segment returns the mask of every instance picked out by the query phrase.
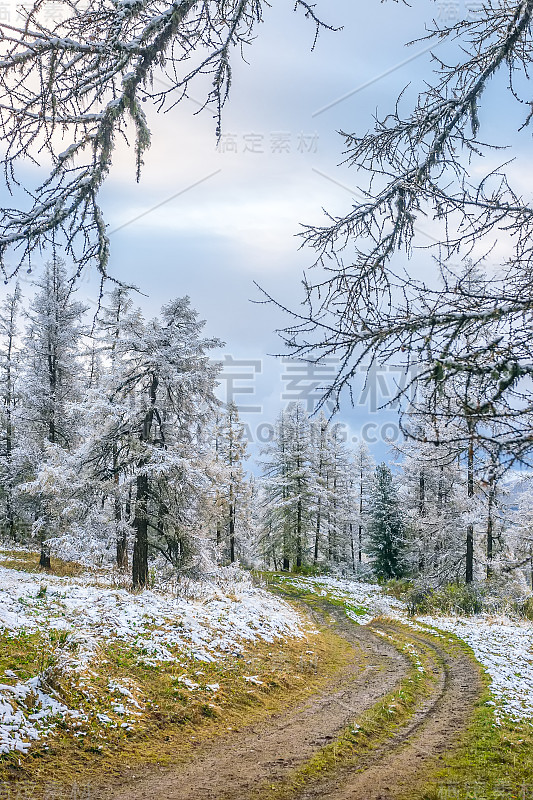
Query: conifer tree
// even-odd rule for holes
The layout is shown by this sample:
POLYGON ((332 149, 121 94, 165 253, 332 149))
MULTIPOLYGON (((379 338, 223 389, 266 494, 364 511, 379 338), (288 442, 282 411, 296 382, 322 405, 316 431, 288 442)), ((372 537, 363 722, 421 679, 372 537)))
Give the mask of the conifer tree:
POLYGON ((1 517, 11 539, 16 539, 16 524, 17 520, 15 491, 17 478, 17 471, 13 456, 16 440, 15 415, 18 398, 20 370, 20 356, 17 346, 17 324, 21 299, 20 286, 17 284, 13 293, 7 296, 0 310, 0 395, 1 399, 0 416, 0 488, 2 504, 1 517))
POLYGON ((73 286, 64 263, 55 257, 46 265, 43 275, 36 283, 37 291, 30 306, 28 316, 29 324, 24 343, 25 366, 21 389, 24 412, 21 418, 24 435, 21 443, 27 476, 27 495, 33 503, 35 526, 39 533, 41 545, 41 567, 50 567, 50 555, 46 540, 58 531, 58 511, 56 506, 62 500, 54 495, 54 482, 49 480, 47 465, 49 458, 56 466, 62 452, 67 453, 77 442, 79 418, 74 404, 80 400, 83 387, 83 372, 81 344, 84 331, 82 318, 87 308, 73 297, 73 286))
POLYGON ((352 565, 355 571, 357 551, 357 563, 361 565, 364 548, 364 539, 366 532, 366 528, 368 512, 368 503, 375 470, 375 463, 365 442, 361 441, 354 454, 353 460, 355 497, 356 505, 356 521, 357 529, 356 533, 357 539, 355 544, 353 535, 351 539, 352 565))
POLYGON ((236 538, 238 534, 237 527, 241 501, 245 504, 248 488, 244 468, 244 461, 247 456, 247 446, 244 425, 240 422, 237 405, 232 401, 223 413, 218 416, 216 428, 216 456, 217 462, 221 468, 217 476, 219 484, 217 494, 219 517, 217 521, 217 545, 227 544, 229 552, 229 559, 232 564, 236 559, 236 538))
POLYGON ((276 424, 274 441, 266 447, 264 452, 267 457, 264 463, 265 511, 265 524, 276 547, 281 553, 280 561, 285 569, 289 569, 291 563, 297 568, 301 568, 307 560, 309 540, 312 528, 312 510, 315 493, 315 476, 312 465, 311 441, 309 419, 302 403, 291 403, 280 415, 276 424))
POLYGON ((370 557, 374 571, 378 577, 386 579, 402 577, 405 573, 404 551, 405 547, 404 534, 404 525, 401 513, 400 504, 390 469, 382 462, 376 469, 371 495, 368 528, 367 552, 370 557))

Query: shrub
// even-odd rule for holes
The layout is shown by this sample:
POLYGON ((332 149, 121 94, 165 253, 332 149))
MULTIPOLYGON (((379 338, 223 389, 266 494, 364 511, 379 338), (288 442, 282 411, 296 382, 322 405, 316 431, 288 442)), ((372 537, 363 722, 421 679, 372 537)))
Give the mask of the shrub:
POLYGON ((383 587, 384 591, 397 599, 402 600, 407 598, 412 590, 412 582, 406 578, 392 578, 386 581, 377 581, 383 587))
POLYGON ((325 573, 324 567, 320 565, 316 564, 310 565, 303 565, 299 567, 293 565, 291 572, 296 574, 309 577, 313 577, 321 575, 325 573))
POLYGON ((514 609, 519 616, 528 620, 533 621, 533 596, 528 597, 514 604, 514 609))
POLYGON ((414 587, 406 599, 409 615, 438 613, 443 614, 457 614, 469 616, 483 612, 483 593, 479 586, 472 584, 450 584, 435 590, 425 590, 414 587))

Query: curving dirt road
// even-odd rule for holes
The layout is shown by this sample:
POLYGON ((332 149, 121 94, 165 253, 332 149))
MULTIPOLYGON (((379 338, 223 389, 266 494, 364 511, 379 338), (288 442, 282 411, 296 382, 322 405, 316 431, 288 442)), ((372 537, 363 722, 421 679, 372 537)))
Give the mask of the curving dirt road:
MULTIPOLYGON (((264 785, 265 789, 287 777, 325 745, 333 741, 346 726, 398 685, 408 672, 409 661, 386 637, 394 631, 394 625, 383 622, 367 628, 351 623, 340 609, 328 605, 328 613, 335 618, 335 630, 366 654, 366 667, 354 666, 346 669, 318 695, 312 697, 300 706, 260 724, 233 732, 198 751, 193 760, 174 769, 147 776, 102 793, 99 797, 125 800, 133 795, 139 800, 246 800, 264 785)), ((461 652, 452 658, 427 635, 412 633, 411 640, 431 649, 434 654, 435 687, 406 725, 381 747, 368 754, 354 766, 337 768, 332 776, 308 786, 298 796, 298 800, 330 799, 336 800, 388 800, 398 796, 441 754, 452 745, 467 722, 481 689, 479 674, 471 660, 461 652)))

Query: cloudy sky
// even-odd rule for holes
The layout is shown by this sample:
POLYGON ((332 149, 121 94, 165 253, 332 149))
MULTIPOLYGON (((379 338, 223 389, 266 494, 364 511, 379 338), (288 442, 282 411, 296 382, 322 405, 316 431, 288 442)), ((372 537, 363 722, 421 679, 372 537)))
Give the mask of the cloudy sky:
MULTIPOLYGON (((302 223, 317 224, 323 220, 323 208, 333 213, 344 213, 350 208, 358 178, 342 161, 342 140, 337 130, 364 132, 372 126, 372 116, 392 110, 397 96, 406 85, 414 98, 431 66, 424 41, 406 47, 404 43, 424 35, 424 25, 432 21, 453 22, 479 4, 472 0, 445 1, 415 0, 410 6, 392 1, 317 0, 316 10, 333 26, 344 26, 340 32, 322 32, 313 53, 314 26, 286 0, 273 0, 242 63, 236 54, 231 95, 224 112, 222 140, 217 150, 212 111, 195 114, 203 97, 200 85, 197 99, 186 99, 168 114, 158 115, 147 108, 153 130, 153 146, 147 154, 140 184, 134 183, 135 167, 131 151, 121 148, 101 198, 112 239, 111 274, 141 288, 139 303, 150 316, 172 297, 189 294, 192 304, 207 321, 206 332, 227 342, 220 355, 227 359, 220 391, 222 399, 234 399, 242 408, 253 440, 268 437, 268 427, 284 402, 301 397, 311 408, 315 402, 308 389, 320 381, 271 356, 283 347, 274 330, 290 321, 272 306, 253 304, 261 297, 253 282, 257 282, 286 306, 297 308, 301 298, 301 274, 313 261, 312 251, 300 249, 296 235, 302 223)), ((351 440, 363 435, 370 441, 393 435, 394 411, 377 413, 375 409, 393 387, 395 376, 387 371, 372 377, 364 392, 361 379, 355 410, 345 404, 338 418, 348 426, 351 440)), ((88 275, 80 291, 90 302, 96 298, 96 282, 88 275)), ((420 244, 431 228, 421 223, 420 244)), ((386 455, 386 448, 379 444, 375 449, 377 458, 386 455)))

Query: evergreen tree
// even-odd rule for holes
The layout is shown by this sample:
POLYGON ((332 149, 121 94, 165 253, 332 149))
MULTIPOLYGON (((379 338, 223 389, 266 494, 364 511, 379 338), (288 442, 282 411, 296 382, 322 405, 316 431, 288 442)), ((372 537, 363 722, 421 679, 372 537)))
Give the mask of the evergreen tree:
POLYGON ((350 539, 351 544, 352 566, 355 572, 356 564, 361 566, 366 532, 369 498, 375 470, 375 463, 365 442, 361 441, 354 454, 353 461, 353 482, 352 491, 355 495, 355 508, 354 521, 350 523, 352 527, 350 539))
POLYGON ((276 424, 274 441, 265 448, 264 453, 267 457, 264 463, 264 508, 265 518, 263 527, 267 529, 273 545, 279 555, 280 563, 285 570, 290 568, 291 563, 297 568, 302 567, 308 558, 308 545, 312 529, 312 511, 316 490, 316 476, 313 470, 309 418, 302 403, 291 403, 280 415, 276 424))
POLYGON ((370 557, 374 571, 378 577, 386 579, 402 577, 405 572, 404 549, 404 524, 402 518, 399 499, 393 481, 392 472, 383 462, 376 469, 371 495, 371 503, 368 526, 367 552, 370 557))
POLYGON ((408 438, 394 449, 402 456, 399 480, 399 493, 403 507, 408 551, 406 555, 410 573, 431 586, 437 586, 448 582, 462 579, 465 573, 465 543, 464 530, 467 522, 468 502, 466 495, 466 474, 454 449, 444 445, 437 447, 430 441, 424 442, 423 431, 419 431, 416 438, 408 438))
POLYGON ((190 569, 197 567, 203 558, 202 541, 198 523, 201 504, 210 487, 206 464, 208 449, 207 428, 212 417, 215 401, 213 391, 218 367, 209 364, 207 350, 220 345, 217 339, 201 339, 203 325, 185 297, 171 302, 162 308, 161 317, 144 324, 139 318, 121 343, 124 355, 117 379, 114 397, 124 410, 123 429, 127 435, 129 464, 133 497, 132 524, 134 535, 132 572, 134 587, 144 587, 148 580, 148 554, 150 546, 163 555, 172 565, 190 569))

